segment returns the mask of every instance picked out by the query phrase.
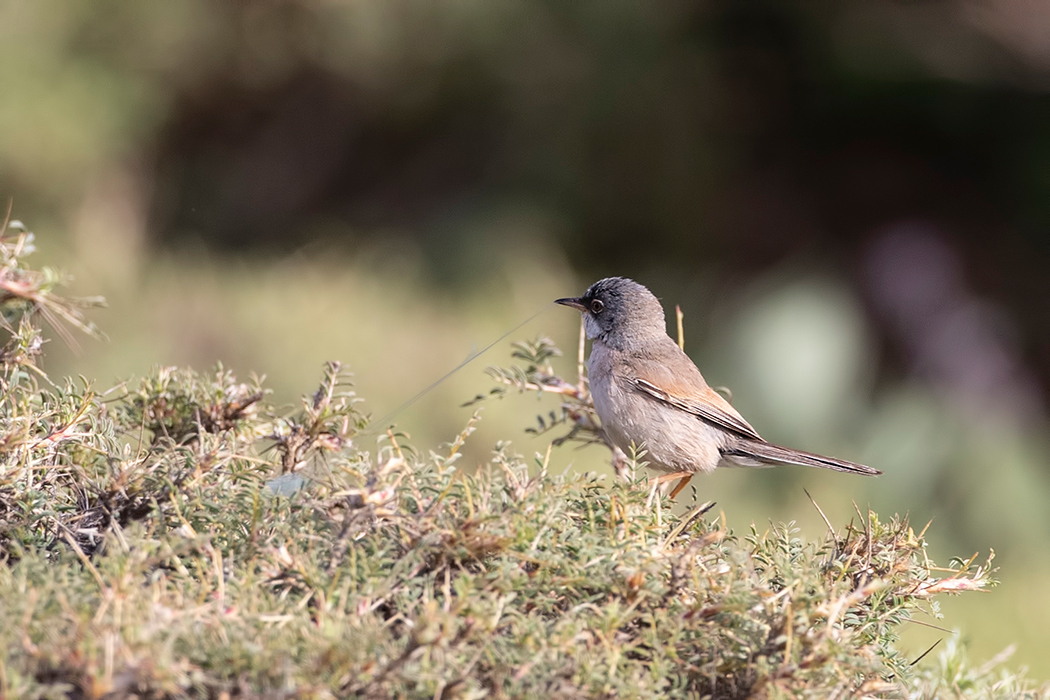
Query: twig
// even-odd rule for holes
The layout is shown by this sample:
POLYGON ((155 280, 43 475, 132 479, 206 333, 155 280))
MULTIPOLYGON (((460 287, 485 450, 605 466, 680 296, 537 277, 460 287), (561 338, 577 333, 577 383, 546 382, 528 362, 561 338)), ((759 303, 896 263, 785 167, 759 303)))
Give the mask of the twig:
POLYGON ((679 305, 675 306, 677 329, 678 345, 684 352, 684 325, 683 323, 684 315, 679 305))
POLYGON ((832 538, 835 545, 835 550, 838 551, 839 545, 836 533, 830 521, 815 500, 807 490, 804 487, 803 490, 814 506, 825 523, 832 538))

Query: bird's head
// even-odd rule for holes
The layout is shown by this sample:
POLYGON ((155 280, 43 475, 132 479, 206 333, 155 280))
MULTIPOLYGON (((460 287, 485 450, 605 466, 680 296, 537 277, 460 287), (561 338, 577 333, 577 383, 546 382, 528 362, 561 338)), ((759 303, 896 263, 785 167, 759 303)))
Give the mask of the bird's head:
POLYGON ((634 340, 646 340, 656 336, 666 334, 666 323, 663 309, 658 300, 646 287, 630 279, 618 277, 610 277, 595 282, 581 297, 557 299, 555 303, 575 308, 583 314, 587 338, 597 338, 608 344, 621 348, 634 340))

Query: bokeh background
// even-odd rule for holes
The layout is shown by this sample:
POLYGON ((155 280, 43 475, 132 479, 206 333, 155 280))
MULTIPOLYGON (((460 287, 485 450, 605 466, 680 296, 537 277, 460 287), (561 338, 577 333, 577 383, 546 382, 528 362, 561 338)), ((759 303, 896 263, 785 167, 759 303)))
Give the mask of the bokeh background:
MULTIPOLYGON (((52 374, 83 374, 104 388, 160 365, 226 366, 266 374, 278 400, 290 402, 314 387, 323 361, 338 358, 354 368, 365 408, 379 417, 532 314, 540 315, 395 418, 423 451, 452 438, 472 413, 459 404, 491 387, 483 365, 509 362, 509 340, 549 335, 568 351, 559 369, 573 373, 578 318, 550 302, 611 273, 634 277, 685 311, 686 347, 713 384, 731 387, 735 404, 768 439, 869 463, 887 472, 876 481, 805 469, 729 470, 695 482, 698 498, 715 498, 737 532, 791 518, 813 539, 824 527, 802 488, 839 524, 869 505, 885 516, 908 511, 918 530, 932 518, 930 555, 938 562, 995 548, 1002 587, 949 602, 942 625, 960 629, 979 659, 1017 644, 1015 661, 1050 679, 1050 431, 1050 274, 1050 5, 1022 0, 779 2, 541 2, 474 0, 278 0, 247 2, 101 0, 90 3, 4 0, 0 2, 0 193, 38 236, 40 259, 72 273, 74 293, 107 296, 109 309, 92 313, 110 341, 51 342, 45 364, 52 374)), ((529 395, 487 403, 466 463, 481 461, 499 438, 528 456, 548 443, 522 430, 549 407, 529 395)), ((551 468, 608 471, 606 453, 595 448, 554 450, 551 468)), ((917 655, 944 633, 914 624, 905 643, 917 655)))

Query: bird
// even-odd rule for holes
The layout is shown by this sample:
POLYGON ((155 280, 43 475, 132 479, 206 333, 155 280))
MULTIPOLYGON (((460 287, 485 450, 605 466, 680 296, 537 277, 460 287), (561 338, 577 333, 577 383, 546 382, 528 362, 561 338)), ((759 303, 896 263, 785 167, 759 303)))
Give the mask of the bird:
POLYGON ((764 440, 730 403, 710 387, 693 361, 667 333, 663 306, 647 287, 626 277, 609 277, 593 283, 582 296, 556 299, 555 303, 581 311, 586 335, 593 342, 586 366, 592 401, 607 439, 621 451, 644 450, 648 467, 664 474, 657 479, 662 483, 680 480, 670 496, 675 497, 696 473, 710 473, 720 466, 763 467, 782 465, 802 465, 870 476, 881 475, 880 471, 861 464, 777 445, 764 440))

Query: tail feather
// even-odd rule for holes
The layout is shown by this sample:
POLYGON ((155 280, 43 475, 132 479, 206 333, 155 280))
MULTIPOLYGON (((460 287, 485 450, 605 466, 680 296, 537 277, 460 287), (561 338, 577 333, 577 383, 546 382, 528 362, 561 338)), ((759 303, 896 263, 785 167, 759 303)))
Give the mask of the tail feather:
POLYGON ((842 472, 873 476, 881 474, 881 471, 860 464, 807 452, 783 447, 767 442, 741 439, 723 449, 723 455, 730 460, 752 460, 759 463, 776 464, 786 464, 826 468, 842 472))

